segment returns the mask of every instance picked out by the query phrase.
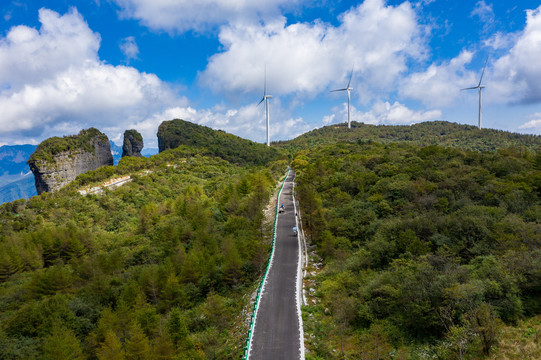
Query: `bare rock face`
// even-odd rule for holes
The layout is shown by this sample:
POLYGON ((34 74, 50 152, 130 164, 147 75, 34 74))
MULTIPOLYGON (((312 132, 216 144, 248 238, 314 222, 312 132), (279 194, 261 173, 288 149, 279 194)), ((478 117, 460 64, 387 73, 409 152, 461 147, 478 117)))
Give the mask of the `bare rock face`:
POLYGON ((129 156, 142 157, 141 152, 144 146, 142 135, 136 130, 126 130, 124 134, 123 149, 122 157, 129 156))
POLYGON ((91 128, 86 130, 82 130, 78 135, 68 136, 62 138, 54 137, 48 139, 40 143, 28 161, 29 166, 35 177, 35 183, 38 194, 45 192, 53 192, 58 190, 72 181, 79 175, 98 168, 105 165, 113 165, 113 158, 111 153, 109 140, 106 135, 94 128, 91 128))

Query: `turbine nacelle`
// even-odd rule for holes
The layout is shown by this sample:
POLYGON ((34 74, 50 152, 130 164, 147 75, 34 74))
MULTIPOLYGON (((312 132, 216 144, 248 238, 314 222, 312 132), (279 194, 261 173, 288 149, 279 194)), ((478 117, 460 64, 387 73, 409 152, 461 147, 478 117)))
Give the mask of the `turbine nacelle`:
POLYGON ((258 104, 258 106, 265 100, 273 97, 271 96, 273 95, 264 95, 263 97, 258 104))
POLYGON ((341 89, 331 90, 330 92, 346 91, 350 91, 354 89, 352 88, 345 88, 341 89))

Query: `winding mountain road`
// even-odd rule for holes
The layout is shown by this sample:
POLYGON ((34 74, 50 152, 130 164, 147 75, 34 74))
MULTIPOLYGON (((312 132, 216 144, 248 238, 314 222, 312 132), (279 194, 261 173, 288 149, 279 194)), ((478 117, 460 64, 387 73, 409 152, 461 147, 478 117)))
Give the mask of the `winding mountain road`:
POLYGON ((293 232, 292 228, 297 226, 296 219, 296 210, 294 206, 293 191, 295 173, 291 170, 286 179, 280 198, 280 204, 284 204, 285 212, 279 214, 278 219, 274 254, 272 259, 270 268, 265 281, 256 317, 252 342, 248 356, 249 360, 304 359, 304 346, 302 330, 302 321, 300 317, 300 278, 301 274, 300 257, 300 246, 298 238, 293 232))

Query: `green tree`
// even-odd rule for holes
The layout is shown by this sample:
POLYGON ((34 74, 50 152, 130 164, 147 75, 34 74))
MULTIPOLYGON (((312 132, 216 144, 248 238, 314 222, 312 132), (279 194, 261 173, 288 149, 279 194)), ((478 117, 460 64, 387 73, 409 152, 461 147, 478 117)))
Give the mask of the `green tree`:
POLYGON ((122 343, 113 331, 109 331, 105 334, 105 338, 104 342, 100 344, 100 348, 98 349, 97 354, 99 360, 124 360, 125 356, 124 352, 122 348, 122 343))
POLYGON ((188 334, 189 334, 187 326, 181 311, 179 308, 173 308, 169 315, 169 319, 167 325, 167 331, 176 349, 177 348, 184 348, 188 347, 189 343, 188 334))
POLYGON ((125 345, 125 355, 126 360, 143 360, 152 359, 151 349, 149 341, 145 334, 143 332, 141 328, 136 322, 132 322, 129 331, 129 338, 125 345))
POLYGON ((69 329, 58 326, 55 326, 52 330, 50 335, 44 338, 43 343, 43 357, 47 360, 81 360, 85 358, 81 349, 79 341, 73 332, 69 329))

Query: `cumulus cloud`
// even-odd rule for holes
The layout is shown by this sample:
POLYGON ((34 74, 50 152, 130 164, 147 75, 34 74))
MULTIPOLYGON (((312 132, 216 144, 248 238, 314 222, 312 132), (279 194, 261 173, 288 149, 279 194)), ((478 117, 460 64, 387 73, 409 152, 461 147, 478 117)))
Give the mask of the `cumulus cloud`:
MULTIPOLYGON (((407 125, 427 121, 441 119, 443 113, 439 110, 412 110, 405 105, 398 102, 390 103, 389 102, 377 101, 373 105, 369 111, 365 112, 360 111, 353 106, 351 108, 351 117, 352 121, 361 122, 366 124, 379 125, 407 125)), ((323 124, 327 125, 331 123, 347 122, 347 102, 340 107, 334 109, 336 113, 329 115, 323 117, 323 124)))
MULTIPOLYGON (((208 109, 197 109, 190 106, 186 98, 180 96, 154 74, 143 73, 132 67, 108 65, 98 58, 100 35, 92 32, 80 14, 74 8, 64 15, 45 9, 39 11, 40 29, 23 26, 13 27, 5 37, 0 39, 0 75, 1 81, 0 100, 2 133, 0 143, 13 143, 13 139, 26 143, 36 143, 48 137, 79 133, 80 129, 94 126, 106 133, 113 141, 120 143, 125 129, 134 128, 141 132, 148 147, 156 147, 156 129, 162 121, 180 118, 217 129, 221 129, 249 139, 264 142, 266 129, 264 107, 253 104, 237 108, 221 105, 208 109)), ((311 128, 302 118, 292 118, 289 111, 282 108, 279 99, 274 98, 271 105, 271 139, 283 139, 298 135, 311 128)), ((128 37, 124 43, 127 57, 137 56, 135 40, 128 37)))
POLYGON ((139 55, 139 50, 136 42, 134 36, 130 36, 123 39, 122 39, 119 45, 122 52, 126 58, 126 61, 129 62, 130 60, 137 59, 138 53, 139 55))
POLYGON ((500 100, 505 102, 528 103, 537 103, 541 102, 541 68, 537 59, 541 58, 541 7, 536 9, 527 11, 526 24, 525 29, 520 33, 515 43, 507 54, 501 57, 495 62, 492 76, 494 80, 492 84, 494 96, 500 100))
POLYGON ((452 104, 460 94, 460 89, 477 85, 478 81, 477 75, 470 71, 466 70, 465 66, 471 62, 474 53, 467 51, 463 51, 460 55, 450 60, 437 65, 432 63, 426 71, 411 74, 402 80, 399 92, 402 96, 420 101, 424 104, 430 106, 444 106, 452 104))
POLYGON ((392 90, 398 77, 407 70, 407 60, 418 60, 425 57, 423 33, 411 4, 406 2, 398 6, 386 6, 382 0, 367 0, 341 15, 338 27, 319 21, 312 23, 298 23, 287 25, 286 18, 280 17, 263 24, 241 23, 223 27, 218 35, 224 51, 211 57, 207 67, 200 77, 200 82, 218 92, 245 92, 262 90, 264 64, 267 63, 267 78, 269 92, 279 95, 301 92, 307 95, 313 95, 326 90, 330 87, 346 85, 350 70, 354 65, 354 78, 352 85, 364 101, 368 101, 379 93, 392 90))
POLYGON ((494 50, 509 50, 517 41, 520 34, 516 33, 507 33, 497 32, 487 39, 483 41, 483 45, 491 48, 494 50))
POLYGON ((523 124, 518 127, 519 129, 524 130, 537 131, 537 132, 541 131, 541 113, 538 112, 530 116, 531 120, 523 124))
POLYGON ((296 7, 300 2, 299 0, 200 0, 196 1, 190 0, 113 0, 121 7, 123 16, 140 20, 144 25, 157 30, 163 30, 182 33, 190 30, 205 31, 226 23, 239 22, 250 22, 254 23, 265 20, 280 14, 281 9, 288 9, 296 7))
POLYGON ((186 99, 180 98, 164 83, 153 74, 142 73, 131 67, 106 65, 97 57, 101 36, 92 32, 80 14, 74 8, 64 15, 45 9, 39 11, 40 30, 24 26, 13 27, 0 42, 0 77, 1 81, 0 106, 2 113, 0 124, 3 130, 0 141, 5 142, 14 137, 35 143, 49 136, 77 133, 80 129, 95 126, 112 134, 123 132, 126 124, 136 118, 144 118, 173 104, 187 104, 186 99))
POLYGON ((87 61, 97 61, 97 52, 99 48, 100 40, 99 34, 93 33, 76 10, 72 8, 68 13, 62 16, 53 11, 45 9, 39 11, 40 30, 21 25, 12 28, 5 37, 0 39, 0 79, 3 88, 20 88, 29 83, 41 78, 45 75, 54 76, 74 64, 81 64, 87 61))

